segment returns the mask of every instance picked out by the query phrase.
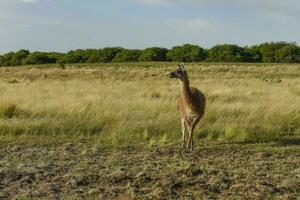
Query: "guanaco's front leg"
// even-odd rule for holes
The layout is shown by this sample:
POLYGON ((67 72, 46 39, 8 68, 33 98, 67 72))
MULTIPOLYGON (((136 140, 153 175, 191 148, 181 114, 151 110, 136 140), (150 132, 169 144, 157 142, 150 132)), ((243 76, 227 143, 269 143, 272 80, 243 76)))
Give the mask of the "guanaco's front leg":
POLYGON ((189 137, 187 147, 190 151, 193 151, 194 147, 193 137, 193 133, 194 129, 197 124, 199 120, 198 118, 195 118, 189 121, 193 121, 190 123, 189 129, 188 127, 189 133, 189 137))
POLYGON ((182 148, 184 148, 185 142, 186 129, 185 122, 184 120, 181 120, 182 130, 182 148))

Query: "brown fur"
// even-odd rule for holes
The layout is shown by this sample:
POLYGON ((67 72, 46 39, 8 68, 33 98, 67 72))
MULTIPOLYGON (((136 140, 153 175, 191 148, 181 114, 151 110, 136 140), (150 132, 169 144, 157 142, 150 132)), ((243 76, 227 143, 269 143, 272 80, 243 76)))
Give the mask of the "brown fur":
POLYGON ((179 108, 181 115, 182 113, 185 117, 186 115, 184 107, 190 107, 191 109, 192 110, 197 113, 200 118, 204 115, 205 109, 206 100, 204 94, 196 88, 192 87, 189 88, 190 96, 187 97, 187 102, 186 102, 183 100, 184 96, 183 94, 180 94, 177 99, 178 108, 179 108))
POLYGON ((170 74, 170 78, 178 78, 180 83, 180 93, 177 102, 180 113, 182 126, 182 132, 183 136, 182 141, 182 147, 184 147, 185 139, 185 131, 188 130, 189 136, 187 144, 187 148, 192 152, 194 144, 193 139, 193 133, 194 129, 204 115, 206 102, 205 97, 202 92, 195 88, 189 86, 189 82, 187 74, 183 66, 180 66, 178 69, 170 74))

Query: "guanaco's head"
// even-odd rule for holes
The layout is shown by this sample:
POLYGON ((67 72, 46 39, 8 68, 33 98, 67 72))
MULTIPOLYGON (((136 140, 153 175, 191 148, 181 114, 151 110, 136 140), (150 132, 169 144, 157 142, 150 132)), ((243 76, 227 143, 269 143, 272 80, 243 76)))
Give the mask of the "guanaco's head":
POLYGON ((174 71, 169 74, 169 77, 172 78, 177 78, 183 81, 186 76, 186 72, 183 64, 179 65, 181 64, 178 64, 178 68, 174 71))

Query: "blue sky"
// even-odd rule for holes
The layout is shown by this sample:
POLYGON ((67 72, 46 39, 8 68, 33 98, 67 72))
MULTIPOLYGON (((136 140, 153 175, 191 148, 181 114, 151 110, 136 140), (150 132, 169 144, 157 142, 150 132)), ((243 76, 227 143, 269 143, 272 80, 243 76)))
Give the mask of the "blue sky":
POLYGON ((284 41, 300 43, 300 1, 296 0, 178 0, 48 0, 0 0, 0 53, 24 49, 46 51, 57 51, 64 52, 72 49, 99 48, 110 46, 120 46, 128 48, 141 48, 155 46, 170 47, 187 43, 197 44, 204 47, 210 47, 216 44, 225 43, 232 43, 242 45, 250 45, 268 41, 284 41))

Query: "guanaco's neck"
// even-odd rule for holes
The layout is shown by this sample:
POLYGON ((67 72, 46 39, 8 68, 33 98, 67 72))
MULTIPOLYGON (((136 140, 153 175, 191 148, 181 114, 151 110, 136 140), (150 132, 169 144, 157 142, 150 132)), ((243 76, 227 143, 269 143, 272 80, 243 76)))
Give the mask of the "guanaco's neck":
POLYGON ((180 93, 182 97, 183 95, 184 99, 188 100, 190 96, 190 93, 189 82, 187 74, 186 73, 184 79, 179 81, 180 83, 180 93))

